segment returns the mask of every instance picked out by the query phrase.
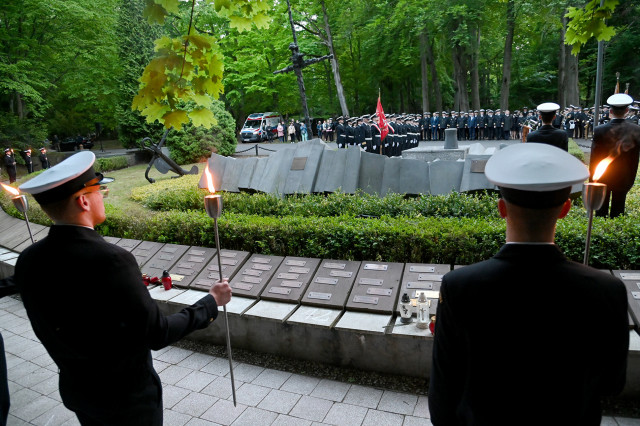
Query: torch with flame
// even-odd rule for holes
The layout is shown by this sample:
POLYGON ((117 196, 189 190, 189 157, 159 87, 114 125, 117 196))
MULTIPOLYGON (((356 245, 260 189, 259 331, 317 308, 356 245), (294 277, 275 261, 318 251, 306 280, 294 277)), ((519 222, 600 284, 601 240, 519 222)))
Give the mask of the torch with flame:
MULTIPOLYGON (((217 220, 221 216, 223 204, 221 195, 215 193, 212 176, 207 165, 204 172, 206 178, 208 191, 212 193, 205 196, 204 201, 205 209, 208 215, 214 220, 215 240, 217 251, 218 268, 220 280, 222 280, 223 275, 222 274, 221 253, 221 248, 219 240, 219 236, 217 220)), ((232 353, 231 348, 229 324, 226 305, 224 307, 224 312, 226 328, 226 339, 231 381, 234 407, 236 405, 236 397, 234 376, 232 362, 232 353)))
POLYGON ((596 182, 602 177, 602 176, 615 157, 609 156, 608 157, 599 162, 593 174, 593 182, 584 184, 583 193, 583 204, 588 213, 588 224, 583 263, 584 265, 588 265, 589 254, 593 215, 593 211, 602 207, 604 200, 606 196, 607 188, 606 184, 596 182))
POLYGON ((3 189, 13 196, 12 201, 14 205, 19 212, 23 213, 31 241, 33 243, 35 242, 31 231, 27 213, 28 207, 28 201, 25 195, 21 195, 17 188, 1 183, 3 189))

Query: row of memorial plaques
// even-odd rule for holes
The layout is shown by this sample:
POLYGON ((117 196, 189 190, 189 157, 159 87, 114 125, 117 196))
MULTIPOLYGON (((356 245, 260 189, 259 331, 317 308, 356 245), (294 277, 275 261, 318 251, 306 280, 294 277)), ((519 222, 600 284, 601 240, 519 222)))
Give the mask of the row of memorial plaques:
POLYGON ((261 293, 282 262, 284 258, 283 256, 277 256, 259 255, 253 254, 231 281, 230 284, 233 293, 246 297, 257 298, 261 293))
POLYGON ((315 306, 339 308, 344 308, 356 278, 361 262, 357 261, 323 260, 315 275, 314 275, 304 296, 301 300, 302 304, 315 306))
POLYGON ((213 256, 191 283, 190 287, 196 289, 208 291, 211 287, 220 277, 220 269, 222 269, 222 277, 229 279, 233 279, 249 257, 251 253, 244 251, 240 251, 221 249, 219 262, 217 255, 213 256))
POLYGON ((396 307, 396 311, 399 315, 402 295, 406 293, 411 300, 413 306, 416 306, 420 293, 424 293, 429 303, 429 310, 430 314, 435 314, 436 312, 440 288, 443 276, 451 270, 450 266, 445 264, 406 264, 398 300, 396 307))
POLYGON ((299 303, 306 289, 314 275, 320 263, 320 259, 314 258, 309 258, 293 257, 287 256, 276 271, 266 288, 261 295, 261 299, 280 301, 292 303, 299 303))
POLYGON ((393 313, 396 305, 404 264, 398 263, 365 262, 361 264, 350 295, 346 307, 355 310, 379 313, 393 313))
POLYGON ((636 329, 636 330, 640 330, 640 270, 614 270, 613 273, 616 277, 620 278, 624 283, 627 289, 628 303, 630 310, 630 315, 636 329))

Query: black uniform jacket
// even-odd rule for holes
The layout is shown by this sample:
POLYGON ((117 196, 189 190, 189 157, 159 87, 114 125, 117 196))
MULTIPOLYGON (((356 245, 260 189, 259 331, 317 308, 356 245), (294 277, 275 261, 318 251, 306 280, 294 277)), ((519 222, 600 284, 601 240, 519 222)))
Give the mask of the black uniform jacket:
POLYGON ((527 134, 527 142, 543 143, 555 146, 568 152, 568 136, 566 132, 549 125, 545 124, 537 130, 527 134))
POLYGON ((629 339, 626 290, 624 284, 613 276, 568 260, 554 244, 506 244, 492 259, 446 273, 441 286, 441 299, 437 309, 432 365, 429 389, 429 407, 433 425, 599 425, 601 417, 599 396, 619 393, 624 387, 629 339))
POLYGON ((35 332, 60 370, 59 390, 65 406, 75 411, 79 410, 104 419, 104 424, 121 424, 126 418, 134 424, 148 424, 141 420, 147 412, 161 408, 161 384, 152 364, 150 349, 157 350, 177 341, 192 331, 206 327, 218 314, 215 298, 208 294, 195 304, 169 316, 163 315, 142 282, 140 271, 133 255, 124 249, 107 242, 94 230, 86 227, 53 225, 46 238, 33 244, 20 255, 15 268, 15 280, 20 290, 27 313, 35 332))
POLYGON ((599 162, 610 155, 619 153, 615 160, 609 165, 606 171, 598 181, 607 184, 608 189, 616 191, 627 191, 633 186, 638 166, 640 147, 640 126, 631 123, 623 119, 612 119, 608 123, 595 127, 590 160, 590 171, 592 176, 599 162))

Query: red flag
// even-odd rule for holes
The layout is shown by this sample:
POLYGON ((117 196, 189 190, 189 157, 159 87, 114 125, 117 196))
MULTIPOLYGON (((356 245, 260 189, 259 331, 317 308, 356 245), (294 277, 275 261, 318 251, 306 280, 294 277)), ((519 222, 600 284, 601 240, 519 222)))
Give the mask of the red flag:
POLYGON ((381 141, 385 139, 385 138, 389 132, 389 128, 387 122, 381 103, 381 100, 379 95, 376 111, 378 118, 378 127, 380 128, 381 136, 381 141))

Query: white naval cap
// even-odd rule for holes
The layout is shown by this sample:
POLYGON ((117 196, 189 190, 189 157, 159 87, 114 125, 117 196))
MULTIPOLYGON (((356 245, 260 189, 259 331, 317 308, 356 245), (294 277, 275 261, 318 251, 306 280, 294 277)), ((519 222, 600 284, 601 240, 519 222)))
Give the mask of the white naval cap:
POLYGON ((626 94, 622 93, 618 93, 611 96, 607 99, 607 104, 615 107, 622 108, 627 106, 633 103, 633 98, 626 94))
POLYGON ((537 110, 540 112, 554 112, 559 110, 561 106, 556 103, 551 102, 547 102, 541 104, 537 106, 537 110))
POLYGON ((114 180, 111 178, 106 178, 100 173, 96 173, 93 167, 95 160, 95 155, 89 151, 83 151, 72 156, 42 173, 34 178, 19 186, 19 190, 28 194, 32 194, 39 204, 47 204, 59 201, 86 187, 108 183, 114 180))

